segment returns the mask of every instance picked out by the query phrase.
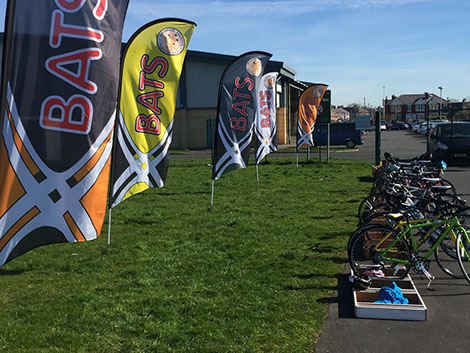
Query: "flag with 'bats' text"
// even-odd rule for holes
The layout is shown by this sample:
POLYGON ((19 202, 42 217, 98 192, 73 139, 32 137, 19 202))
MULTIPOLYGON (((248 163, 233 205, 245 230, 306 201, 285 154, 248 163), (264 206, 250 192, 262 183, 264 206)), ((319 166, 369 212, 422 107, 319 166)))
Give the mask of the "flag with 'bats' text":
POLYGON ((271 72, 264 75, 261 80, 257 98, 258 102, 257 112, 255 126, 255 149, 256 165, 268 154, 277 150, 277 135, 276 112, 276 82, 278 74, 275 72, 271 72))
POLYGON ((189 21, 177 19, 160 19, 147 24, 139 29, 129 41, 123 56, 121 87, 116 143, 113 149, 111 208, 129 197, 152 187, 161 187, 165 184, 169 161, 168 153, 171 142, 178 84, 189 42, 196 24, 189 21))
POLYGON ((248 52, 235 59, 225 70, 220 81, 216 128, 216 134, 213 163, 213 170, 212 179, 216 180, 229 171, 246 167, 249 157, 255 119, 258 103, 258 95, 261 78, 271 55, 264 52, 248 52))
POLYGON ((35 247, 52 243, 85 241, 99 237, 106 209, 111 148, 118 87, 122 30, 129 0, 73 0, 8 0, 7 11, 2 84, 2 134, 0 150, 0 266, 35 247))

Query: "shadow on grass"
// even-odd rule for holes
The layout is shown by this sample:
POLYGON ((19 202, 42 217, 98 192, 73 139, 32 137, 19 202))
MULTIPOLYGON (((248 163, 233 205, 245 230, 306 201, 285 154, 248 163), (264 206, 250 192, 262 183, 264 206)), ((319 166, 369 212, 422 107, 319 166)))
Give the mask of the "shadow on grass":
POLYGON ((0 269, 0 276, 8 276, 22 274, 22 273, 30 271, 30 269, 16 269, 12 270, 4 269, 0 269))
POLYGON ((275 164, 280 165, 288 165, 295 164, 295 162, 289 161, 280 161, 275 164))
POLYGON ((322 277, 333 278, 338 278, 342 275, 340 274, 294 274, 293 277, 301 279, 309 279, 322 277))
POLYGON ((335 290, 338 288, 335 286, 321 286, 310 285, 306 286, 286 286, 282 288, 285 290, 301 291, 304 290, 335 290))
POLYGON ((347 274, 341 274, 338 279, 337 292, 331 297, 326 297, 317 299, 317 303, 324 303, 331 304, 338 303, 338 318, 354 318, 355 314, 353 300, 353 296, 351 286, 349 282, 347 274))
POLYGON ((336 217, 333 215, 329 216, 312 216, 311 218, 314 220, 321 220, 330 219, 336 217))
POLYGON ((369 183, 373 183, 374 179, 372 176, 361 176, 356 178, 361 182, 369 183))
POLYGON ((318 237, 319 240, 327 240, 340 237, 350 236, 350 233, 346 232, 333 232, 329 233, 319 236, 318 237))

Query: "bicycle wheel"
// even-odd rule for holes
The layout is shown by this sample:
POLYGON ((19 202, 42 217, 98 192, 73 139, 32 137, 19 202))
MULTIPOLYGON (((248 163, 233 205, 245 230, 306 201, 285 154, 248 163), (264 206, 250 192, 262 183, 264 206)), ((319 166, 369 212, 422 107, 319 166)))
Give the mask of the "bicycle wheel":
POLYGON ((456 245, 457 243, 457 259, 463 274, 466 280, 470 283, 470 235, 462 229, 458 233, 457 240, 456 245))
POLYGON ((377 185, 375 185, 371 188, 370 195, 383 195, 385 192, 389 187, 388 183, 386 182, 382 183, 377 185))
POLYGON ((457 195, 456 189, 454 185, 449 181, 441 178, 441 181, 439 183, 440 185, 445 186, 449 186, 452 188, 447 192, 453 195, 457 195))
POLYGON ((394 242, 400 234, 386 227, 374 227, 357 233, 351 241, 350 250, 348 254, 351 268, 356 276, 363 275, 364 270, 373 266, 380 265, 382 269, 387 277, 396 276, 401 279, 406 276, 410 268, 411 254, 410 249, 406 241, 402 238, 398 239, 397 243, 386 253, 387 257, 406 261, 409 264, 402 264, 392 260, 383 259, 381 255, 383 250, 394 242))
POLYGON ((360 224, 364 224, 366 220, 371 218, 372 217, 376 214, 381 213, 392 213, 393 211, 393 207, 386 203, 382 203, 375 206, 368 212, 364 215, 362 219, 359 220, 360 224))
POLYGON ((384 198, 380 195, 371 195, 367 197, 361 202, 361 203, 358 209, 358 217, 360 220, 364 220, 365 215, 375 206, 384 202, 384 198))
POLYGON ((455 249, 455 244, 451 237, 447 236, 436 249, 434 252, 436 262, 443 272, 451 277, 460 279, 464 279, 461 268, 457 260, 457 255, 455 249))
MULTIPOLYGON (((457 259, 456 248, 455 244, 456 244, 457 233, 455 233, 460 231, 454 229, 446 236, 440 244, 441 250, 443 250, 446 254, 448 256, 456 260, 457 259)), ((467 216, 466 215, 460 218, 459 219, 459 220, 462 226, 467 232, 468 234, 469 229, 468 220, 469 220, 467 216)))
POLYGON ((399 220, 389 215, 391 214, 387 213, 384 213, 381 212, 373 214, 364 221, 364 225, 373 225, 371 224, 385 226, 387 227, 394 228, 398 225, 399 220))
POLYGON ((351 235, 348 241, 347 249, 349 254, 351 246, 352 240, 359 234, 367 230, 372 230, 370 229, 376 228, 383 227, 382 225, 372 224, 370 225, 364 225, 357 228, 351 235))

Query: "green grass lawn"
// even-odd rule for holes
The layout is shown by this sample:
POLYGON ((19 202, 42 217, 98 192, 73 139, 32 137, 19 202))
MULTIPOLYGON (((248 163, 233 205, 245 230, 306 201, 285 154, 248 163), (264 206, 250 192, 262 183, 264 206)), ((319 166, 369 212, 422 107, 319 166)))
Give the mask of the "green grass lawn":
POLYGON ((171 160, 166 187, 148 190, 125 201, 113 209, 111 247, 106 255, 106 224, 99 239, 85 243, 49 245, 33 250, 0 268, 0 352, 19 352, 172 352, 193 353, 311 352, 322 328, 328 303, 347 259, 346 248, 348 237, 357 224, 357 207, 370 188, 370 163, 332 158, 329 164, 319 164, 316 160, 296 166, 294 158, 270 158, 269 163, 260 165, 260 186, 256 184, 255 165, 226 174, 215 183, 215 204, 212 213, 208 213, 211 188, 209 160, 171 160))

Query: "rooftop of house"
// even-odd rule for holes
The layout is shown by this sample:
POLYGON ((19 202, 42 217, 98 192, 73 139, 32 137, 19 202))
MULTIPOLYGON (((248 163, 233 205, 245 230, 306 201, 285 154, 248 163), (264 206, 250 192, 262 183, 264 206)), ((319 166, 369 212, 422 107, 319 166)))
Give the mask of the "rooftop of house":
POLYGON ((400 103, 403 105, 415 104, 418 100, 422 99, 426 103, 427 103, 434 99, 439 103, 446 103, 449 101, 432 93, 428 93, 426 92, 423 94, 403 94, 397 97, 393 96, 391 100, 387 101, 387 105, 400 103))

